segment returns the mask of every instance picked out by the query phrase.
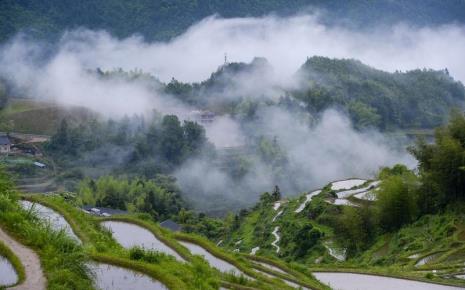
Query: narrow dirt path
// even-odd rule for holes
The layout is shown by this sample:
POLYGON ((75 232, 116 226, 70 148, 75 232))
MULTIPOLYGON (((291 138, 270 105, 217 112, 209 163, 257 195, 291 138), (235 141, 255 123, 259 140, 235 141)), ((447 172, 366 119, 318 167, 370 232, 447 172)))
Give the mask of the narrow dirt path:
POLYGON ((15 254, 19 259, 23 265, 25 269, 25 281, 19 285, 7 289, 14 290, 28 290, 32 289, 37 290, 46 290, 46 279, 43 273, 41 266, 40 261, 36 253, 30 249, 22 245, 12 238, 0 228, 0 240, 8 246, 15 254))

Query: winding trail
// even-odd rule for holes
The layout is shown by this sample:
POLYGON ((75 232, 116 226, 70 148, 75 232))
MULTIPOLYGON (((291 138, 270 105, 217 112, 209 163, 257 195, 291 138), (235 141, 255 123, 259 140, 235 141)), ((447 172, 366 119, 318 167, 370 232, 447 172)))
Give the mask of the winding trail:
POLYGON ((275 238, 275 239, 272 243, 271 245, 276 248, 276 253, 279 253, 280 249, 280 247, 276 244, 280 241, 279 230, 279 226, 276 226, 274 229, 274 231, 272 233, 275 238))
POLYGON ((14 290, 28 290, 32 289, 37 290, 46 290, 46 279, 43 273, 39 258, 35 252, 19 243, 11 237, 0 228, 0 240, 12 250, 19 259, 23 265, 25 270, 25 280, 19 285, 7 289, 14 290))

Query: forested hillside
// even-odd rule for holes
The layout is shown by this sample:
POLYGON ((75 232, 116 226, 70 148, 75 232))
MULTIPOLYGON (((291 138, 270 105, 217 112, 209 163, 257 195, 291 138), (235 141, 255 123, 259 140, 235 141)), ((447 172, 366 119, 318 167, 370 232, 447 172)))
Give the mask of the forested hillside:
MULTIPOLYGON (((68 114, 60 114, 45 121, 34 116, 47 116, 45 108, 29 108, 22 103, 12 102, 0 115, 4 120, 3 125, 6 130, 40 134, 54 133, 43 149, 60 169, 56 182, 71 191, 86 188, 87 184, 78 183, 85 177, 96 179, 108 175, 126 180, 123 184, 109 183, 114 190, 109 194, 90 185, 84 191, 94 193, 98 198, 86 198, 87 203, 124 208, 156 208, 154 216, 168 216, 179 213, 180 206, 170 206, 170 202, 177 204, 178 196, 182 196, 192 208, 222 216, 229 210, 238 210, 257 201, 261 193, 277 183, 287 195, 294 195, 322 181, 308 179, 308 168, 292 155, 300 143, 294 141, 302 131, 290 136, 285 132, 270 130, 267 126, 270 120, 287 120, 291 117, 304 125, 303 132, 316 128, 328 110, 335 110, 350 118, 357 134, 362 134, 368 129, 378 129, 384 132, 430 129, 445 123, 452 108, 464 108, 465 90, 462 84, 454 80, 447 71, 419 70, 391 73, 378 70, 354 60, 311 57, 294 76, 294 85, 289 87, 266 84, 266 76, 274 70, 264 58, 256 58, 250 63, 229 63, 221 66, 205 81, 198 83, 183 83, 174 79, 167 84, 146 73, 117 70, 104 72, 99 69, 86 72, 104 82, 115 80, 147 85, 154 96, 161 93, 182 103, 184 115, 179 116, 157 113, 106 120, 90 114, 88 118, 70 118, 68 114), (215 135, 207 135, 218 121, 222 127, 225 121, 229 124, 220 131, 241 138, 242 142, 223 145, 215 144, 215 135), (153 189, 154 196, 146 199, 138 194, 138 181, 149 182, 164 179, 169 188, 153 189), (193 173, 204 171, 223 177, 218 187, 205 188, 193 173), (211 119, 205 121, 197 118, 198 110, 211 114, 211 119), (49 129, 45 131, 26 131, 37 127, 38 123, 45 123, 49 129), (134 183, 129 187, 136 193, 132 196, 124 196, 126 183, 134 183), (265 182, 255 183, 260 176, 270 178, 265 182), (258 91, 253 87, 262 78, 258 91), (195 167, 184 172, 187 165, 195 167), (179 181, 171 180, 174 174, 179 181), (158 201, 162 207, 154 206, 158 201)), ((313 134, 306 133, 310 141, 315 139, 313 134)), ((343 130, 353 130, 351 125, 343 130)), ((330 155, 324 161, 332 160, 330 155)))
POLYGON ((460 0, 446 1, 435 0, 389 1, 355 1, 333 0, 329 1, 309 0, 297 0, 285 1, 281 0, 265 1, 260 0, 248 1, 216 1, 206 0, 194 1, 188 0, 160 1, 138 0, 134 1, 112 0, 98 1, 84 0, 79 2, 68 0, 2 0, 0 4, 0 41, 5 40, 21 30, 29 31, 38 36, 44 37, 57 36, 64 30, 76 28, 81 26, 93 29, 104 29, 120 37, 125 37, 135 33, 140 34, 151 40, 156 39, 167 39, 180 33, 194 23, 209 15, 216 14, 226 17, 258 16, 271 13, 284 14, 300 12, 310 7, 326 11, 325 22, 331 23, 342 22, 360 27, 368 27, 366 23, 390 24, 401 21, 419 25, 430 24, 441 24, 453 22, 463 22, 465 18, 465 1, 460 0))
POLYGON ((262 88, 268 74, 272 74, 273 69, 266 59, 256 57, 250 64, 240 63, 231 63, 221 67, 206 80, 200 83, 186 84, 174 80, 166 85, 165 92, 173 95, 189 104, 206 107, 210 107, 233 113, 247 121, 254 118, 258 108, 280 93, 279 105, 290 110, 302 110, 302 103, 306 111, 315 116, 329 108, 337 108, 346 112, 351 118, 357 128, 375 127, 385 131, 401 129, 420 129, 433 128, 444 123, 450 110, 455 107, 463 108, 465 104, 465 89, 462 83, 455 80, 446 69, 438 71, 427 69, 391 73, 375 69, 356 60, 346 59, 334 59, 316 56, 308 59, 301 67, 294 77, 294 82, 299 84, 294 88, 283 88, 277 91, 268 87, 262 88), (252 83, 256 76, 261 76, 260 90, 249 90, 248 82, 252 83))
POLYGON ((464 170, 463 166, 465 118, 462 113, 454 112, 448 125, 436 129, 435 143, 427 144, 421 140, 410 149, 419 162, 418 171, 409 170, 402 165, 382 169, 377 176, 378 181, 351 180, 330 183, 319 190, 314 190, 296 199, 284 199, 276 188, 272 193, 263 193, 259 202, 253 207, 225 220, 225 235, 212 238, 222 240, 223 245, 232 250, 257 253, 271 257, 279 257, 287 261, 298 261, 319 269, 334 263, 348 267, 363 268, 372 271, 381 266, 396 270, 422 272, 426 279, 453 279, 461 270, 465 250, 464 237, 464 170), (347 183, 345 190, 338 186, 347 183))
POLYGON ((375 69, 355 60, 341 59, 331 59, 323 57, 312 57, 303 65, 298 73, 302 80, 302 86, 306 89, 294 91, 294 96, 304 102, 310 109, 318 112, 332 106, 340 106, 348 111, 354 123, 360 128, 368 126, 376 126, 383 130, 397 128, 431 128, 441 125, 445 121, 450 109, 456 106, 463 107, 465 100, 465 90, 463 85, 452 78, 446 68, 442 71, 420 69, 404 72, 389 73, 375 69))

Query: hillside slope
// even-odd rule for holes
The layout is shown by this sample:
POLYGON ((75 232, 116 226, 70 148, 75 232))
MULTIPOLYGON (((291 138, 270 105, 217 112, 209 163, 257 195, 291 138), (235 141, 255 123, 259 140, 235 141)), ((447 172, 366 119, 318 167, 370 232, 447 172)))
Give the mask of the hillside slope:
MULTIPOLYGON (((345 241, 340 240, 338 221, 346 209, 374 205, 364 193, 373 191, 370 186, 373 182, 368 181, 349 190, 347 188, 335 190, 329 184, 322 189, 305 194, 297 198, 275 200, 268 194, 263 194, 260 203, 247 212, 242 212, 237 228, 222 238, 221 246, 232 251, 247 254, 281 259, 286 262, 304 264, 315 271, 321 271, 345 268, 351 271, 414 277, 440 282, 465 285, 464 281, 460 279, 463 270, 461 266, 465 261, 465 249, 464 230, 465 216, 459 211, 450 211, 446 213, 424 216, 412 224, 403 227, 397 231, 380 236, 365 250, 354 252, 348 249, 345 241)), ((356 218, 350 222, 357 222, 356 218)))
POLYGON ((303 89, 295 90, 294 95, 308 106, 314 110, 319 111, 331 106, 340 106, 349 112, 355 124, 360 127, 378 125, 381 129, 404 128, 433 128, 444 123, 451 108, 465 106, 465 89, 463 85, 452 78, 446 69, 439 71, 420 69, 404 72, 391 73, 375 69, 356 60, 346 59, 332 59, 324 57, 312 57, 302 66, 298 72, 303 89))

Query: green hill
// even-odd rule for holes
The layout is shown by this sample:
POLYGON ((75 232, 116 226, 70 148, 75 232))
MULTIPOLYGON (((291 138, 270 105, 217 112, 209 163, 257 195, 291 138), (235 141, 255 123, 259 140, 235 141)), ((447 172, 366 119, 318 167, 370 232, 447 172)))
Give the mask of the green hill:
POLYGON ((217 238, 222 240, 222 246, 232 251, 254 254, 304 264, 316 271, 332 270, 336 267, 371 273, 414 277, 439 282, 465 284, 461 277, 465 260, 465 217, 463 210, 465 206, 463 162, 465 118, 462 113, 454 113, 449 124, 436 130, 436 143, 418 142, 411 150, 419 162, 418 171, 412 171, 401 165, 382 169, 378 175, 379 181, 351 180, 333 182, 318 190, 307 193, 297 198, 283 199, 277 187, 272 194, 264 193, 258 203, 251 209, 242 211, 233 219, 224 235, 217 238))
POLYGON ((302 100, 310 109, 317 112, 333 106, 339 106, 345 109, 358 127, 373 126, 378 126, 382 129, 404 128, 432 128, 443 124, 451 108, 463 108, 465 104, 465 89, 463 85, 452 78, 446 69, 442 71, 420 69, 404 72, 388 73, 368 66, 356 60, 344 59, 332 59, 324 57, 311 57, 300 69, 298 74, 305 89, 296 90, 293 94, 296 98, 302 100))
MULTIPOLYGON (((349 115, 357 128, 374 127, 387 131, 402 129, 430 129, 445 123, 451 108, 465 108, 465 88, 461 82, 457 81, 445 70, 420 69, 404 72, 396 72, 392 73, 376 69, 353 59, 334 59, 315 56, 308 59, 295 74, 294 81, 299 84, 296 89, 280 89, 281 100, 279 105, 291 110, 295 109, 300 110, 303 104, 306 111, 315 115, 329 108, 341 109, 349 115)), ((165 91, 190 104, 218 111, 232 112, 238 116, 245 116, 248 122, 252 118, 259 105, 267 105, 274 96, 268 96, 265 88, 257 92, 241 89, 241 84, 244 80, 255 79, 257 75, 261 76, 271 74, 273 69, 266 59, 256 58, 250 63, 232 63, 222 66, 206 80, 200 83, 188 84, 174 80, 166 85, 165 91)))

